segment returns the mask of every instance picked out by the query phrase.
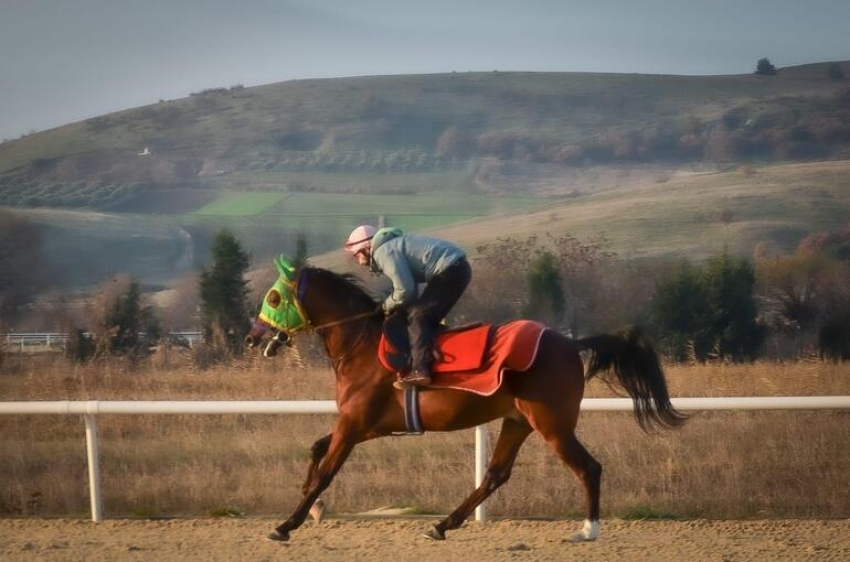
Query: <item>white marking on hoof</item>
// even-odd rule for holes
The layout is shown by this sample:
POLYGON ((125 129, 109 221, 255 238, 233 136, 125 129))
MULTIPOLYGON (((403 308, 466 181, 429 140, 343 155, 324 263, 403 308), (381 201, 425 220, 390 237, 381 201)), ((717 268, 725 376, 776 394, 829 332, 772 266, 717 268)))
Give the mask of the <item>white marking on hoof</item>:
POLYGON ((569 539, 570 542, 583 542, 596 540, 599 534, 600 526, 598 519, 597 521, 585 520, 584 525, 582 530, 572 535, 569 539))
POLYGON ((319 497, 310 508, 309 515, 314 519, 317 524, 322 522, 324 517, 325 509, 325 505, 324 501, 319 497))

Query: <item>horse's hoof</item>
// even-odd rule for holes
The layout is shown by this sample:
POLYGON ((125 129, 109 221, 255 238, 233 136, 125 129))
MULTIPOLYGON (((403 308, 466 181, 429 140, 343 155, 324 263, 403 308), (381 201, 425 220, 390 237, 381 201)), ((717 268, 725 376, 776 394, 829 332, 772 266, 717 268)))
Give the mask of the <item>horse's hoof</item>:
POLYGON ((313 505, 310 509, 309 513, 313 518, 317 524, 322 522, 325 512, 326 507, 324 501, 320 498, 315 501, 313 505))
POLYGON ((599 535, 600 528, 599 521, 595 521, 585 520, 584 525, 582 530, 574 534, 566 540, 573 543, 582 542, 594 541, 599 535))
POLYGON ((423 533, 423 536, 429 539, 441 541, 446 540, 446 536, 444 532, 440 530, 436 527, 432 527, 428 532, 423 533))
POLYGON ((289 533, 285 531, 283 532, 276 530, 271 533, 267 537, 269 541, 285 542, 289 540, 289 533))

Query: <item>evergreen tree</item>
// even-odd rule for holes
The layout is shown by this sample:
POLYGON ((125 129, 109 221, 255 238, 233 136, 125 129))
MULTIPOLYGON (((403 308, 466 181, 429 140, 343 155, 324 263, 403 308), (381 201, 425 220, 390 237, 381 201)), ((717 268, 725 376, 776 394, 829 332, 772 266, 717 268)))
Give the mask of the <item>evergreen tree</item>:
POLYGON ((777 70, 775 66, 766 57, 758 60, 756 69, 755 74, 760 75, 764 75, 771 76, 777 74, 777 70))
POLYGON ((110 352, 121 354, 131 353, 139 347, 142 324, 141 306, 140 302, 141 294, 139 285, 136 280, 131 280, 125 293, 118 296, 111 304, 105 318, 105 327, 112 336, 109 343, 110 352))
POLYGON ((530 318, 538 320, 552 326, 559 326, 563 321, 566 307, 560 272, 554 254, 549 251, 542 251, 531 263, 529 274, 529 302, 524 311, 524 315, 530 318))
POLYGON ((232 352, 239 354, 242 348, 242 342, 249 329, 249 311, 247 302, 248 288, 244 275, 249 265, 249 257, 235 237, 225 229, 216 234, 212 247, 212 269, 202 271, 199 280, 199 295, 201 303, 202 324, 205 340, 219 346, 224 346, 232 352))
POLYGON ((660 280, 657 284, 653 300, 653 314, 654 322, 668 348, 668 352, 679 359, 685 358, 692 352, 696 359, 704 360, 710 356, 727 357, 736 360, 750 360, 755 358, 765 337, 765 329, 756 321, 757 309, 754 294, 755 276, 749 260, 735 258, 725 249, 710 259, 705 268, 697 268, 685 263, 674 276, 660 280))
POLYGON ((153 308, 144 304, 139 283, 127 274, 121 274, 102 286, 95 298, 91 311, 92 317, 90 322, 96 335, 94 340, 80 332, 72 336, 69 346, 73 348, 69 355, 82 363, 91 355, 102 355, 106 354, 136 356, 143 354, 146 350, 147 345, 158 340, 161 334, 159 323, 153 312, 153 308))
POLYGON ((714 350, 720 357, 730 357, 735 360, 751 360, 755 358, 764 340, 765 334, 764 328, 756 322, 757 308, 754 295, 755 277, 753 268, 748 260, 735 258, 725 249, 709 260, 706 270, 706 287, 710 314, 707 327, 714 343, 714 350))
POLYGON ((705 357, 710 347, 710 335, 705 328, 708 315, 708 303, 702 271, 694 267, 688 262, 683 262, 675 273, 657 281, 652 303, 652 317, 659 332, 667 353, 680 360, 687 358, 691 350, 699 357, 705 357))

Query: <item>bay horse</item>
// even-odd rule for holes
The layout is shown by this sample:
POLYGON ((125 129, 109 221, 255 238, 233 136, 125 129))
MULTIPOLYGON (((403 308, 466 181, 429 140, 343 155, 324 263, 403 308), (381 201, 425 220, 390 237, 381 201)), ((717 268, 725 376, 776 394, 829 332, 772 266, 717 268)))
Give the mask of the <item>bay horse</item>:
MULTIPOLYGON (((575 432, 586 381, 598 375, 611 384, 617 383, 633 398, 635 419, 644 431, 678 427, 687 419, 671 405, 664 374, 658 356, 648 342, 634 329, 615 334, 573 339, 547 328, 540 338, 537 356, 525 372, 505 372, 502 385, 488 397, 455 389, 420 389, 419 413, 424 431, 451 431, 468 429, 501 417, 502 426, 483 481, 454 511, 433 526, 424 536, 444 541, 447 531, 459 528, 477 506, 508 480, 522 443, 536 430, 557 455, 573 471, 586 490, 586 515, 583 527, 572 540, 595 540, 599 533, 600 486, 602 467, 577 439, 575 432), (589 365, 586 373, 579 351, 590 351, 589 365)), ((354 277, 312 267, 294 268, 281 258, 275 261, 281 276, 266 296, 262 310, 245 340, 249 348, 259 346, 265 333, 274 335, 263 355, 272 355, 280 344, 301 331, 312 330, 320 336, 335 371, 338 414, 331 433, 314 442, 302 498, 292 515, 268 536, 275 541, 288 541, 292 531, 301 525, 358 443, 405 431, 404 392, 392 386, 397 376, 381 364, 376 353, 382 333, 382 320, 376 311, 376 302, 354 277)))

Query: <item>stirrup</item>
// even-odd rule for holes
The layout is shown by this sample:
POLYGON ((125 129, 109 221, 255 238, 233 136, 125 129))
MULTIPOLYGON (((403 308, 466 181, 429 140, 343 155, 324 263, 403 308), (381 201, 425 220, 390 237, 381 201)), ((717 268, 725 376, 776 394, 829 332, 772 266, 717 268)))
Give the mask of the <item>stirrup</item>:
POLYGON ((403 377, 399 376, 393 383, 393 386, 398 389, 403 389, 415 387, 416 388, 427 388, 431 383, 434 377, 430 376, 426 377, 421 375, 417 376, 413 375, 416 372, 412 372, 403 377))

